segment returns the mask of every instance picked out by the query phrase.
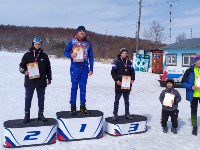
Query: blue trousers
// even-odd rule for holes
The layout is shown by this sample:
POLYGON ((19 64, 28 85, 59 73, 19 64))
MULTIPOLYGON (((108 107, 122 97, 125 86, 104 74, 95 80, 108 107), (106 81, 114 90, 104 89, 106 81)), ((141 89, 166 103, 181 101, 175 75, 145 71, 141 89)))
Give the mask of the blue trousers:
POLYGON ((71 66, 70 71, 71 78, 71 82, 72 86, 71 87, 71 91, 70 104, 76 104, 77 93, 78 87, 79 85, 80 93, 80 102, 81 104, 85 104, 86 102, 86 87, 88 76, 89 69, 88 68, 84 68, 73 66, 71 66))
POLYGON ((37 92, 38 102, 39 112, 43 112, 44 111, 44 107, 45 93, 45 87, 43 88, 37 88, 29 87, 25 87, 25 112, 29 112, 30 113, 31 104, 35 88, 37 92))

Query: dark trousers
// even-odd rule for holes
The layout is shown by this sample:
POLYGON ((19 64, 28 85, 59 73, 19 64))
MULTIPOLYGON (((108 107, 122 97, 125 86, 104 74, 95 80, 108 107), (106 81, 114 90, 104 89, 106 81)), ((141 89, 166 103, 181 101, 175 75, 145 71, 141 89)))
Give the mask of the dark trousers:
POLYGON ((198 98, 194 97, 191 103, 191 118, 192 126, 197 126, 197 114, 198 106, 198 102, 200 102, 200 98, 198 98))
POLYGON ((31 104, 35 88, 37 92, 38 102, 39 112, 43 112, 44 111, 44 107, 45 91, 45 87, 43 88, 39 88, 25 87, 25 112, 29 112, 30 113, 31 104))
POLYGON ((161 123, 162 127, 167 127, 167 122, 170 115, 171 119, 172 125, 173 128, 177 128, 178 126, 178 116, 179 110, 177 109, 173 111, 169 111, 162 109, 162 114, 161 123))
POLYGON ((115 96, 114 109, 113 114, 118 114, 119 101, 122 95, 123 94, 125 105, 125 114, 128 114, 129 112, 129 99, 130 91, 117 91, 115 92, 115 96))

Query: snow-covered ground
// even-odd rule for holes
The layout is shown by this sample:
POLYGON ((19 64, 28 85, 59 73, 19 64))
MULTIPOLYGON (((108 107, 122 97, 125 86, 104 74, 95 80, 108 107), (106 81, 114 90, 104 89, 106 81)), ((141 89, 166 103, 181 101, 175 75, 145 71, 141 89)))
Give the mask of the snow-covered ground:
MULTIPOLYGON (((160 93, 164 88, 160 88, 158 81, 158 75, 148 73, 136 72, 136 79, 133 85, 133 89, 130 96, 130 112, 133 114, 143 115, 149 118, 147 123, 148 131, 141 134, 135 134, 119 137, 115 137, 105 134, 103 138, 96 140, 88 140, 68 142, 58 142, 52 145, 41 146, 21 148, 19 149, 28 150, 78 150, 76 149, 85 150, 100 150, 104 149, 109 150, 200 150, 200 130, 198 136, 191 135, 190 112, 190 106, 189 102, 185 100, 185 89, 178 89, 182 96, 182 100, 179 105, 179 126, 177 135, 173 134, 170 130, 167 134, 163 133, 160 125, 161 105, 158 98, 160 93)), ((0 52, 0 132, 0 150, 5 149, 3 146, 3 124, 5 120, 19 119, 24 117, 24 76, 17 70, 23 53, 16 53, 0 52)), ((70 110, 69 100, 70 94, 70 76, 69 71, 70 61, 63 59, 51 59, 52 71, 53 77, 52 84, 46 89, 45 112, 45 117, 52 117, 56 118, 56 112, 61 111, 70 110)), ((89 77, 87 88, 87 105, 88 109, 96 109, 104 112, 104 117, 108 117, 112 116, 114 97, 114 83, 110 75, 111 65, 107 64, 95 63, 93 76, 89 77)), ((37 117, 37 113, 38 109, 37 104, 36 92, 32 102, 31 117, 37 117)), ((119 115, 124 115, 124 103, 121 97, 119 111, 119 115)), ((169 122, 169 127, 172 125, 169 122)))

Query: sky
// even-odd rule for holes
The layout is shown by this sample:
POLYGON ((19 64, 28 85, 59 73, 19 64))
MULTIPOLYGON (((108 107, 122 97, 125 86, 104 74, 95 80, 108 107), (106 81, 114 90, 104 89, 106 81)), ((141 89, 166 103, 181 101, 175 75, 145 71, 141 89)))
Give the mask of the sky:
MULTIPOLYGON (((75 28, 75 29, 80 25, 84 25, 87 30, 98 33, 103 34, 130 37, 134 37, 137 30, 137 25, 139 10, 139 4, 138 0, 65 0, 0 0, 0 24, 8 25, 27 26, 52 27, 75 28)), ((200 38, 200 30, 199 26, 200 22, 200 0, 142 0, 142 9, 140 34, 140 38, 143 38, 144 29, 148 29, 153 20, 156 20, 160 25, 164 27, 165 43, 170 44, 170 1, 172 5, 171 10, 171 43, 174 43, 177 36, 185 32, 187 38, 200 38), (192 34, 190 33, 192 28, 192 34)))

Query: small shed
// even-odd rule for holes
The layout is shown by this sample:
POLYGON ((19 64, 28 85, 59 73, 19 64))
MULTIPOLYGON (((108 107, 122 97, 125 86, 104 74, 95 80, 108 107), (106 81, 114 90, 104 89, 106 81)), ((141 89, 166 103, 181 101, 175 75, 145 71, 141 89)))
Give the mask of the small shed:
POLYGON ((178 82, 180 83, 182 79, 184 73, 186 69, 188 69, 193 62, 194 57, 196 54, 200 54, 200 38, 192 38, 194 39, 189 39, 180 41, 166 46, 162 48, 163 50, 163 73, 161 76, 161 80, 164 81, 168 78, 173 78, 178 84, 178 82))

